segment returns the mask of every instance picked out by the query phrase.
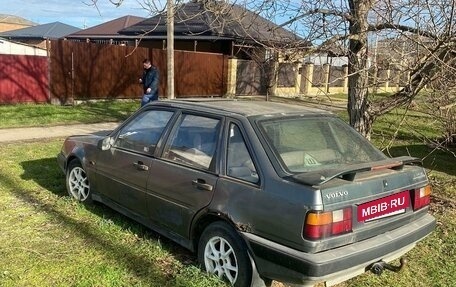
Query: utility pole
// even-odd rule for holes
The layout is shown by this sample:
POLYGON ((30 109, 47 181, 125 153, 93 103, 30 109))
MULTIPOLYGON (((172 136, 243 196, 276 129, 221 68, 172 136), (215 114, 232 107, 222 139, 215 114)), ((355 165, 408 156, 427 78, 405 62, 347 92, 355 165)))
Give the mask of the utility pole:
POLYGON ((175 99, 174 90, 174 5, 173 0, 167 0, 167 99, 175 99))

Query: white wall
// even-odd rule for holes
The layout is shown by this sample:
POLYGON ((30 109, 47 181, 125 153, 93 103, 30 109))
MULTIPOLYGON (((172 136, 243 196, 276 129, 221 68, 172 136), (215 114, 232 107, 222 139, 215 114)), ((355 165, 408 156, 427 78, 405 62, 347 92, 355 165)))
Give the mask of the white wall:
POLYGON ((26 45, 12 42, 5 39, 0 38, 0 54, 15 55, 22 55, 43 56, 47 56, 47 53, 45 49, 43 49, 26 45))
POLYGON ((321 53, 323 54, 314 54, 306 56, 304 60, 305 63, 311 63, 317 66, 319 66, 325 64, 329 64, 333 66, 340 66, 347 65, 348 63, 348 58, 346 57, 330 57, 325 53, 321 53))

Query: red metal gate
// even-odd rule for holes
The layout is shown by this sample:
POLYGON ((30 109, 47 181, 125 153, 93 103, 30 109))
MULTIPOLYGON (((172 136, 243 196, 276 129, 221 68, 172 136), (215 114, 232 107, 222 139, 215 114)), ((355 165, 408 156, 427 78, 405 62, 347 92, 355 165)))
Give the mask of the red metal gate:
POLYGON ((13 55, 6 55, 0 54, 0 104, 9 104, 29 102, 34 103, 41 103, 49 101, 49 82, 48 77, 49 69, 47 57, 39 56, 13 55))

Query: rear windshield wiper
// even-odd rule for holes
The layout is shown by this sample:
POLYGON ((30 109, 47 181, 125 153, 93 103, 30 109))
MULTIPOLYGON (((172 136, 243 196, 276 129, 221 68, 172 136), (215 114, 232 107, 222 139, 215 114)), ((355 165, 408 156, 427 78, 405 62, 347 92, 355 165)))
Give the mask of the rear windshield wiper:
POLYGON ((392 158, 374 162, 358 164, 348 165, 347 166, 334 169, 327 169, 301 173, 290 176, 293 180, 298 182, 313 186, 321 185, 335 178, 341 178, 346 180, 353 181, 357 173, 382 169, 393 169, 398 170, 402 169, 404 165, 421 164, 421 159, 415 157, 405 156, 392 158))

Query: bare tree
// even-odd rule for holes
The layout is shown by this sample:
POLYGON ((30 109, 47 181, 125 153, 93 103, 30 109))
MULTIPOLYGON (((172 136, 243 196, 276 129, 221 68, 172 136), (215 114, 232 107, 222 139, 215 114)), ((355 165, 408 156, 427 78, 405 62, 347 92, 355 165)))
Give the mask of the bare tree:
MULTIPOLYGON (((372 131, 372 125, 377 117, 386 113, 399 106, 409 104, 424 87, 453 68, 454 56, 454 0, 418 0, 396 1, 352 0, 344 1, 302 1, 296 8, 289 20, 284 23, 299 34, 320 44, 315 48, 324 50, 325 46, 338 42, 345 46, 348 59, 349 77, 348 104, 347 108, 351 125, 364 135, 369 138, 372 131), (384 38, 398 38, 402 39, 401 43, 413 43, 414 50, 407 49, 415 56, 404 59, 404 54, 398 57, 402 64, 401 71, 409 75, 408 79, 403 88, 389 97, 385 97, 378 101, 371 101, 370 94, 372 86, 369 80, 369 69, 372 63, 372 54, 369 50, 374 45, 369 45, 370 41, 379 37, 384 38)), ((292 1, 280 2, 287 7, 292 7, 292 1)), ((387 61, 395 61, 391 56, 387 61)))
MULTIPOLYGON (((410 104, 422 89, 453 68, 455 59, 454 48, 454 8, 455 0, 403 0, 399 1, 389 0, 288 0, 280 1, 258 0, 233 0, 229 1, 197 0, 205 5, 205 10, 219 17, 211 19, 210 27, 223 34, 223 29, 237 23, 237 31, 247 43, 251 43, 271 49, 302 52, 303 43, 312 42, 313 49, 306 49, 306 53, 310 53, 325 50, 336 43, 345 50, 348 58, 349 77, 348 82, 348 103, 347 108, 350 124, 366 137, 370 138, 373 123, 376 118, 402 105, 410 104), (392 95, 375 101, 371 98, 374 87, 369 79, 369 70, 372 65, 372 55, 373 39, 396 39, 396 43, 407 43, 407 49, 402 48, 398 60, 401 72, 408 75, 403 87, 392 95), (257 27, 257 34, 252 26, 252 18, 235 7, 243 7, 253 12, 285 27, 300 37, 294 40, 284 39, 280 44, 276 39, 269 41, 259 40, 263 27, 257 27), (249 40, 245 36, 245 31, 249 31, 249 40)), ((139 5, 153 13, 164 9, 159 5, 160 1, 138 0, 139 5)), ((178 18, 174 21, 190 21, 193 16, 178 18)), ((108 0, 115 5, 121 5, 123 0, 108 0)), ((392 53, 386 60, 390 63, 395 61, 392 53)), ((187 1, 175 1, 177 15, 178 5, 187 1)), ((100 0, 91 0, 95 4, 100 0)))
MULTIPOLYGON (((232 1, 237 3, 242 2, 245 7, 249 7, 258 13, 274 20, 287 19, 282 25, 286 26, 304 39, 314 43, 314 51, 324 50, 337 42, 345 48, 348 59, 349 78, 348 87, 348 102, 347 109, 351 125, 366 137, 370 138, 373 123, 377 117, 386 113, 399 106, 410 104, 422 89, 446 73, 454 74, 454 64, 455 59, 454 48, 454 0, 409 0, 405 1, 341 0, 289 1, 232 1), (374 101, 369 97, 373 87, 369 80, 369 70, 372 64, 371 41, 377 37, 401 39, 399 47, 408 46, 406 58, 403 51, 397 59, 402 73, 409 75, 402 88, 390 96, 374 101)), ((390 57, 389 61, 394 63, 394 58, 390 57)), ((286 48, 292 48, 291 42, 286 48)))

